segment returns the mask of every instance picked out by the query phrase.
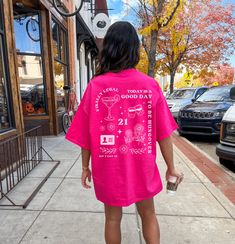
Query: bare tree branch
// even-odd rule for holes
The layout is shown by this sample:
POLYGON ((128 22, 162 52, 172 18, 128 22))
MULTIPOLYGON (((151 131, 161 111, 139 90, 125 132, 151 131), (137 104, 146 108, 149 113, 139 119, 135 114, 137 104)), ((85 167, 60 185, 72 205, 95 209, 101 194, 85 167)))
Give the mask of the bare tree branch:
POLYGON ((151 9, 147 7, 146 2, 143 0, 138 0, 139 4, 144 8, 147 10, 145 11, 149 11, 152 15, 154 13, 151 9))
POLYGON ((143 3, 142 0, 138 0, 140 5, 140 7, 144 13, 147 21, 147 24, 150 25, 150 21, 148 12, 147 11, 146 7, 143 3))
POLYGON ((162 26, 162 27, 166 27, 172 19, 175 13, 180 5, 180 0, 177 0, 177 3, 175 7, 170 15, 167 19, 167 20, 162 26))
POLYGON ((123 3, 126 5, 129 7, 130 7, 131 10, 135 12, 135 14, 141 18, 142 20, 143 16, 138 12, 140 11, 138 11, 134 8, 128 3, 123 3))
MULTIPOLYGON (((163 11, 164 5, 166 1, 167 0, 158 0, 157 4, 157 8, 156 11, 157 15, 161 14, 163 11)), ((155 7, 156 5, 155 4, 155 0, 154 3, 155 7)))

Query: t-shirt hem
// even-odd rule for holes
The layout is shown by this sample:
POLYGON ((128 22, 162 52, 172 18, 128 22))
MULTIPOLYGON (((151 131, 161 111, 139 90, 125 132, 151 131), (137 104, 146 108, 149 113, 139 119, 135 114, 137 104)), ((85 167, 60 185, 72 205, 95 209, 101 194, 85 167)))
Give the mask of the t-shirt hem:
POLYGON ((77 140, 67 136, 66 135, 65 139, 75 144, 84 149, 89 150, 91 149, 86 145, 78 141, 77 140))
POLYGON ((158 138, 157 139, 158 143, 159 142, 163 140, 172 135, 173 132, 178 129, 178 125, 174 125, 176 126, 173 126, 169 132, 158 138))
POLYGON ((112 206, 122 207, 126 207, 130 206, 130 205, 141 201, 146 200, 153 197, 158 194, 162 191, 163 187, 162 187, 153 193, 148 195, 148 196, 137 198, 127 201, 111 202, 104 200, 98 197, 97 196, 97 200, 98 200, 107 205, 112 206))

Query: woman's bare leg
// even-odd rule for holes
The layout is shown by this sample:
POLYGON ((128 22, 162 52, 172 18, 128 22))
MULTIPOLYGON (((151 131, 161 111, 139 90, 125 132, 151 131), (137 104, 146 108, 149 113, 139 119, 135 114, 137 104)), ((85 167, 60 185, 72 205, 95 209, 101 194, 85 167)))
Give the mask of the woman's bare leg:
POLYGON ((146 242, 146 244, 160 244, 160 231, 159 226, 155 212, 154 204, 153 202, 153 198, 145 200, 136 203, 137 209, 142 221, 142 229, 144 238, 146 242))
POLYGON ((122 211, 122 207, 116 207, 105 205, 105 238, 106 244, 121 244, 121 227, 122 211))

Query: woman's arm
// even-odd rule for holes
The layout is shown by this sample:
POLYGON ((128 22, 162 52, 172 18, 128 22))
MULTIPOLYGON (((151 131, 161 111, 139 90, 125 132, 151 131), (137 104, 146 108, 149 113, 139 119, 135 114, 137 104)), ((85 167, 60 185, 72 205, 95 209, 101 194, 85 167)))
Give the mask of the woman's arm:
POLYGON ((166 176, 166 180, 170 179, 169 178, 169 176, 176 176, 178 179, 178 183, 180 183, 182 181, 183 177, 183 173, 177 171, 175 168, 173 157, 173 145, 171 136, 169 137, 168 137, 163 140, 159 141, 159 145, 164 159, 167 166, 166 176))
POLYGON ((83 149, 82 150, 82 175, 81 180, 83 187, 87 189, 91 188, 91 186, 87 184, 87 178, 90 183, 91 181, 91 172, 89 166, 90 156, 91 154, 89 150, 83 149))
POLYGON ((83 169, 85 169, 89 168, 90 155, 91 155, 89 150, 83 149, 82 150, 82 165, 83 169))

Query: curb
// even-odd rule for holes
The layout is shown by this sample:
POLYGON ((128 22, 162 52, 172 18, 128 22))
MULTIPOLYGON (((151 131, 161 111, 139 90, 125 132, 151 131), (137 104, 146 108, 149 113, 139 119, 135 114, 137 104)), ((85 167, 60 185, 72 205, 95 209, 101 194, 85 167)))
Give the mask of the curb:
POLYGON ((221 167, 216 164, 214 160, 210 158, 207 154, 187 140, 187 139, 181 137, 175 134, 173 134, 172 138, 174 145, 193 163, 211 182, 230 200, 234 205, 235 203, 235 182, 232 176, 225 172, 221 167))

